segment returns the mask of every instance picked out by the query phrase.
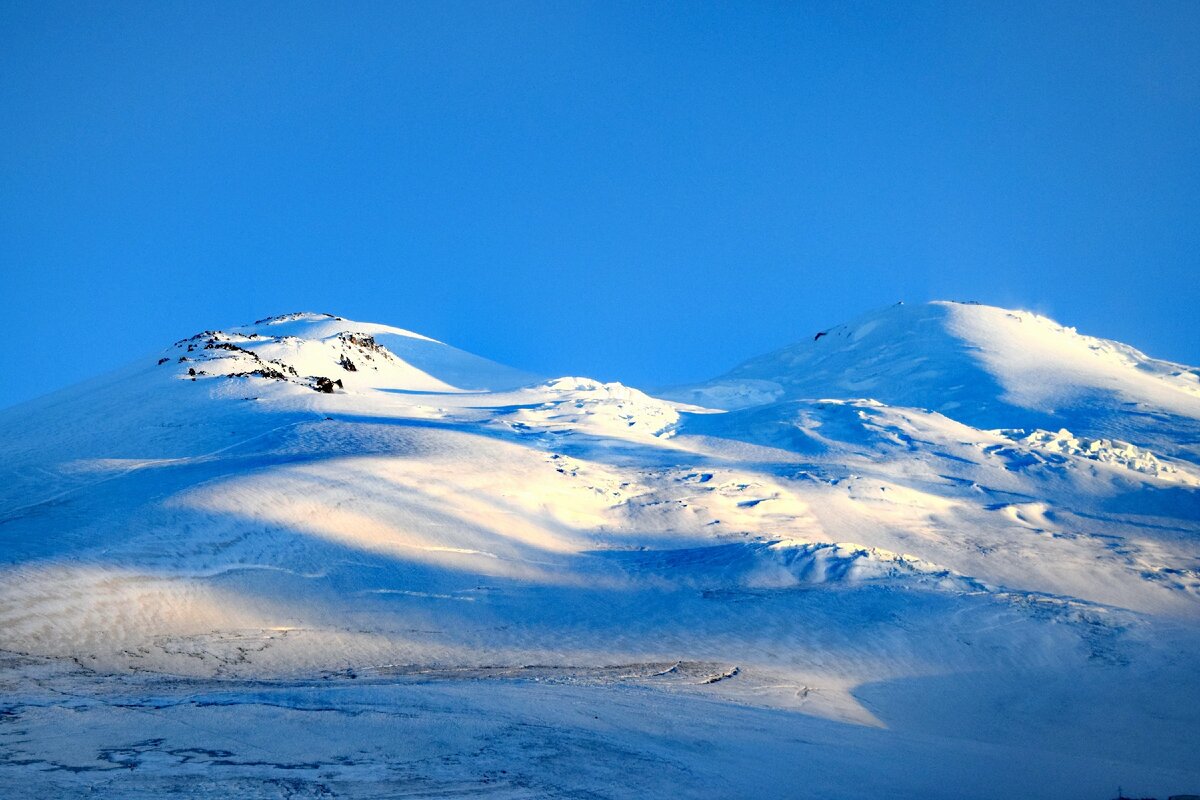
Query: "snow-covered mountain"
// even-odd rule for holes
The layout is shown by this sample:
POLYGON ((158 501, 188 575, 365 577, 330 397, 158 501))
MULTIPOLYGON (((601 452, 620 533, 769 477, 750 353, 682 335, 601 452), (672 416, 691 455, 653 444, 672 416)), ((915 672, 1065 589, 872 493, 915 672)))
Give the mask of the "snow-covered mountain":
POLYGON ((581 377, 535 377, 398 328, 300 313, 185 338, 129 368, 0 413, 6 457, 0 471, 0 679, 6 688, 0 728, 0 784, 17 797, 75 790, 111 767, 115 797, 200 792, 187 776, 203 773, 214 793, 373 796, 399 789, 421 796, 489 791, 499 796, 999 797, 1106 797, 1119 784, 1162 794, 1200 789, 1200 373, 1029 314, 967 303, 891 307, 747 362, 714 381, 652 394, 581 377), (257 728, 268 721, 287 735, 264 739, 257 728))
POLYGON ((829 329, 779 351, 751 359, 720 378, 697 386, 676 388, 665 395, 711 406, 731 409, 797 399, 830 398, 870 398, 892 405, 934 410, 977 428, 1066 428, 1087 436, 1126 438, 1173 452, 1186 450, 1194 460, 1200 453, 1200 370, 1154 359, 1126 345, 1081 334, 1041 315, 969 303, 935 302, 916 305, 899 304, 829 329))

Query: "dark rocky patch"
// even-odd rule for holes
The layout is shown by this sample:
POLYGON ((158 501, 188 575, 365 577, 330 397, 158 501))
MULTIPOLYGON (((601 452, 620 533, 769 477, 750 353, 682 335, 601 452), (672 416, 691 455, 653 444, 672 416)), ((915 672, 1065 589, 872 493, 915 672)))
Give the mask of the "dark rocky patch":
POLYGON ((366 359, 372 359, 371 353, 376 353, 386 357, 391 357, 391 353, 381 345, 377 343, 373 336, 364 335, 351 332, 344 332, 338 335, 344 343, 358 347, 366 359))
POLYGON ((287 376, 282 372, 273 368, 265 366, 254 370, 235 373, 231 373, 226 377, 260 377, 275 380, 279 380, 284 381, 288 380, 287 376))
POLYGON ((221 349, 246 354, 258 359, 258 355, 251 351, 229 342, 211 340, 205 344, 204 349, 221 349))
MULTIPOLYGON (((302 318, 307 312, 293 312, 291 313, 272 316, 257 320, 253 323, 254 325, 271 324, 296 320, 302 318)), ((338 320, 343 319, 331 314, 325 313, 317 315, 331 319, 338 320)))
POLYGON ((181 339, 174 343, 174 346, 178 346, 206 339, 211 339, 219 334, 219 331, 210 330, 206 330, 187 338, 181 339))

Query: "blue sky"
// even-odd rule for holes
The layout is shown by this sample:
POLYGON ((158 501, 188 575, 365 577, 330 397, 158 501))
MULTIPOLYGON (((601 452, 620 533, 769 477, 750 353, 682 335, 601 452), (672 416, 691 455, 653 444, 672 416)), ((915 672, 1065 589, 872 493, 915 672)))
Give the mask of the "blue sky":
POLYGON ((895 300, 969 299, 1041 310, 1085 332, 1125 340, 1159 357, 1200 364, 1200 4, 1192 3, 426 3, 5 3, 0 4, 0 300, 9 341, 0 351, 0 406, 18 402, 110 368, 199 330, 303 308, 400 325, 525 369, 654 385, 708 377, 750 357, 895 300))

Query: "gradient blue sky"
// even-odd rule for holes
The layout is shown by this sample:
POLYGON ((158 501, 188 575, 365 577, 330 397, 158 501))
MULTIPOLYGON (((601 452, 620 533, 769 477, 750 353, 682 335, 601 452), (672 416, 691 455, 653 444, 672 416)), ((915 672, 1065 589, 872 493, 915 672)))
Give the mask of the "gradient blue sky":
POLYGON ((54 3, 0 3, 0 306, 8 341, 0 350, 0 405, 17 402, 100 372, 200 330, 306 308, 407 327, 501 361, 548 374, 580 374, 647 386, 709 377, 746 358, 895 300, 969 299, 1041 310, 1085 332, 1124 340, 1160 357, 1200 364, 1200 3, 527 3, 54 3))

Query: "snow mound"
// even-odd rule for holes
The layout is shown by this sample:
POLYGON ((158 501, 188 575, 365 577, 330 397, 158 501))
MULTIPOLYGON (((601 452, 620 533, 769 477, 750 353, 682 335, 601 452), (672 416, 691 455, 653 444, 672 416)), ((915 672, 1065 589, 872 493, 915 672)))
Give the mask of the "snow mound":
POLYGON ((620 437, 667 437, 672 434, 681 416, 672 404, 652 397, 638 390, 616 382, 606 383, 579 377, 561 377, 523 390, 514 398, 515 406, 497 418, 517 430, 557 430, 576 429, 593 434, 599 433, 620 437))

